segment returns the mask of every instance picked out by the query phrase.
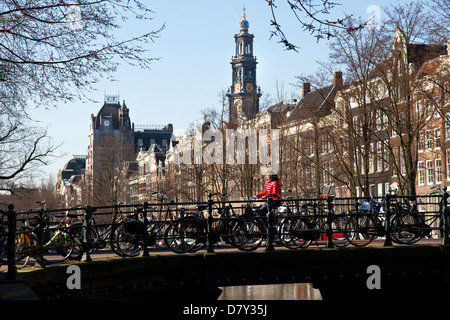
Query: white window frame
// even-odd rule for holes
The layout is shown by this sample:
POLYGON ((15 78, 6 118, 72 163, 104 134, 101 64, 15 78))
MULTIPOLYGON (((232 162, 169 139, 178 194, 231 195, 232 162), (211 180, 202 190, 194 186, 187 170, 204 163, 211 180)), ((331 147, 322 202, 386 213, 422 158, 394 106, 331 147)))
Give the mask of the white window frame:
POLYGON ((433 183, 433 161, 431 160, 426 160, 426 177, 427 185, 432 185, 433 183))
POLYGON ((425 178, 424 163, 423 161, 419 161, 418 164, 418 185, 424 185, 425 183, 425 178))
POLYGON ((436 184, 441 184, 442 182, 442 163, 440 158, 436 159, 435 160, 435 178, 436 184))

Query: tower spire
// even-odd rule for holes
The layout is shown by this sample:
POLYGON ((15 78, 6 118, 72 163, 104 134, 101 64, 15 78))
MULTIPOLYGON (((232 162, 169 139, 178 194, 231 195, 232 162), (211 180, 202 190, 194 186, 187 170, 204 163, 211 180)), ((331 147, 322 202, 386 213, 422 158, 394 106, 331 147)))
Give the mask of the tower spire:
POLYGON ((244 5, 243 10, 243 17, 239 24, 240 32, 234 36, 235 40, 235 56, 232 57, 231 66, 232 64, 232 84, 228 91, 230 122, 233 123, 239 119, 252 119, 259 110, 259 98, 261 94, 258 90, 256 84, 256 58, 253 54, 253 40, 254 36, 248 32, 249 27, 249 23, 246 18, 246 9, 244 5))

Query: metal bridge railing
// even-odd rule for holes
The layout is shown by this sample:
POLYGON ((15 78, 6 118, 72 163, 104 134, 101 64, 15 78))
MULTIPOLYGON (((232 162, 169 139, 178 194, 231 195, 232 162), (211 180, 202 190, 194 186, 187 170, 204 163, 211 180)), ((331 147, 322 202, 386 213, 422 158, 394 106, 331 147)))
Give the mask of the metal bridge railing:
POLYGON ((8 206, 8 212, 2 212, 0 236, 0 262, 7 265, 6 279, 15 279, 18 268, 28 265, 32 261, 44 268, 49 264, 70 260, 92 261, 92 251, 108 248, 121 257, 150 256, 149 248, 159 247, 178 253, 192 253, 204 248, 209 253, 214 252, 217 244, 233 247, 239 250, 250 251, 264 245, 267 251, 273 251, 277 245, 292 249, 306 248, 313 243, 324 243, 326 247, 365 246, 376 238, 382 239, 384 246, 415 243, 426 237, 441 238, 443 244, 449 244, 449 221, 448 194, 445 186, 442 193, 423 196, 403 196, 387 194, 383 197, 361 197, 337 198, 329 194, 318 198, 296 199, 285 198, 282 202, 271 199, 234 201, 218 200, 215 196, 223 198, 223 194, 209 194, 207 202, 187 203, 175 203, 162 200, 156 203, 146 202, 130 205, 119 204, 97 207, 89 206, 48 210, 44 208, 33 211, 15 212, 12 204, 8 206))

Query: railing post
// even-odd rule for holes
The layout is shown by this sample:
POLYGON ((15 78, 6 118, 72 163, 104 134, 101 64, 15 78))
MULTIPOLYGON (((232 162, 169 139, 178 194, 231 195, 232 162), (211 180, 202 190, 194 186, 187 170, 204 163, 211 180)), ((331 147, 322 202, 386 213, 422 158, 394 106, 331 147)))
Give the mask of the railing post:
POLYGON ((273 224, 273 211, 272 213, 273 207, 273 198, 269 197, 267 201, 268 201, 268 208, 266 216, 267 216, 267 244, 266 251, 275 251, 273 243, 274 236, 272 224, 273 224))
POLYGON ((144 202, 143 205, 143 209, 142 214, 143 212, 143 216, 144 222, 143 220, 144 225, 143 230, 143 251, 142 255, 143 257, 147 257, 149 256, 148 245, 149 241, 148 228, 149 223, 148 221, 147 214, 148 202, 144 202))
POLYGON ((6 276, 6 280, 16 280, 16 274, 17 272, 15 264, 15 258, 16 254, 15 249, 16 227, 16 213, 14 210, 14 205, 9 203, 8 208, 8 224, 7 247, 7 260, 8 268, 6 276))
POLYGON ((37 239, 39 247, 39 257, 37 257, 37 261, 42 268, 46 268, 46 264, 44 261, 43 257, 45 248, 44 247, 44 240, 45 242, 44 235, 44 231, 47 226, 46 227, 46 222, 44 217, 45 215, 45 209, 42 208, 39 212, 38 217, 38 225, 36 231, 37 239))
POLYGON ((213 216, 212 218, 213 205, 214 201, 212 199, 212 193, 208 193, 208 207, 207 226, 207 253, 214 253, 212 237, 213 237, 213 216))
POLYGON ((91 262, 92 260, 91 256, 90 255, 90 241, 88 232, 91 228, 91 222, 92 216, 96 209, 86 204, 85 209, 85 218, 83 224, 83 258, 84 262, 91 262))
POLYGON ((385 241, 383 246, 393 246, 391 235, 392 228, 391 227, 391 214, 390 205, 391 195, 392 194, 388 193, 385 196, 385 204, 384 202, 385 208, 385 216, 386 214, 385 221, 385 241))
POLYGON ((444 229, 443 232, 443 239, 442 244, 445 245, 450 244, 449 237, 449 222, 448 220, 449 216, 448 207, 447 209, 448 203, 448 198, 449 196, 447 192, 447 187, 445 186, 443 187, 442 200, 442 215, 444 226, 443 224, 444 229))
POLYGON ((335 198, 329 195, 327 197, 327 228, 326 232, 327 236, 327 242, 326 247, 329 248, 333 248, 334 246, 332 239, 333 235, 332 223, 334 219, 333 200, 335 198))

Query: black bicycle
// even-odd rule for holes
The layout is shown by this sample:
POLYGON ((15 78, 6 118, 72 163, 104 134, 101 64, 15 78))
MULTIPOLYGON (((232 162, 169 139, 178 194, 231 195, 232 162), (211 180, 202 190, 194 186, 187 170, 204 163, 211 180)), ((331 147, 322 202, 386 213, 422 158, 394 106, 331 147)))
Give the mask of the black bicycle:
POLYGON ((346 223, 346 217, 334 215, 333 207, 326 208, 321 203, 311 202, 302 205, 300 211, 296 214, 285 217, 280 226, 280 240, 283 245, 290 249, 305 248, 309 246, 313 242, 317 242, 320 240, 327 240, 327 236, 330 228, 329 223, 331 223, 331 240, 333 245, 339 247, 345 247, 350 243, 345 234, 344 230, 346 223), (331 210, 331 222, 330 220, 328 210, 331 210))
MULTIPOLYGON (((358 211, 352 213, 347 221, 344 232, 350 243, 355 246, 365 246, 371 243, 377 237, 385 237, 387 233, 385 212, 381 210, 384 206, 384 203, 372 201, 363 201, 358 211)), ((393 242, 400 244, 412 244, 420 240, 424 234, 425 223, 417 211, 409 209, 399 201, 395 201, 394 205, 390 205, 391 214, 390 219, 390 236, 393 242)))

